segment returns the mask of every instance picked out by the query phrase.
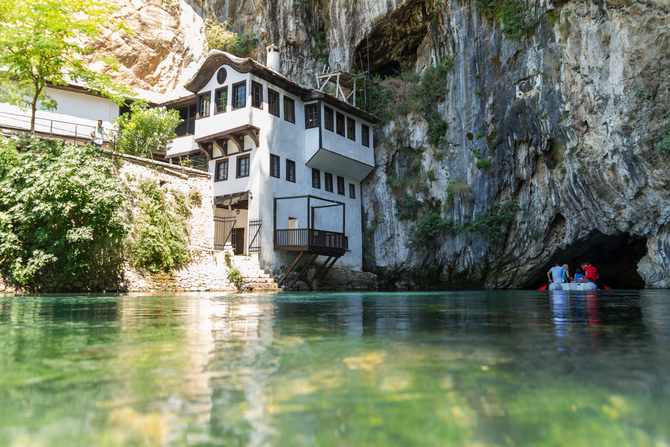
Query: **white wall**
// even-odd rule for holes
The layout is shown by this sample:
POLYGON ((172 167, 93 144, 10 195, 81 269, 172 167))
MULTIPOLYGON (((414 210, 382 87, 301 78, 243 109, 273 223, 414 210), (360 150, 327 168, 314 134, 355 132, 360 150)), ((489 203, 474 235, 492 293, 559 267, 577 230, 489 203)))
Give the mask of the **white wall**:
MULTIPOLYGON (((36 113, 36 131, 61 136, 76 136, 86 139, 90 139, 90 133, 96 125, 98 119, 103 120, 103 126, 107 129, 111 128, 111 120, 119 116, 119 106, 108 99, 81 92, 75 92, 46 87, 46 92, 57 101, 57 109, 52 111, 38 109, 36 113)), ((0 125, 28 130, 30 129, 30 110, 23 110, 16 106, 0 103, 0 125)))
MULTIPOLYGON (((212 92, 210 117, 196 119, 195 134, 196 139, 248 124, 259 127, 260 133, 258 149, 249 137, 245 137, 245 148, 251 148, 250 178, 235 179, 236 158, 239 154, 229 156, 229 180, 213 183, 213 195, 217 196, 250 190, 251 194, 248 212, 248 219, 262 218, 260 263, 263 267, 279 271, 294 260, 297 253, 275 252, 273 244, 274 198, 304 195, 311 195, 346 203, 346 235, 349 239, 350 250, 339 260, 337 265, 360 269, 362 265, 360 182, 345 177, 345 196, 337 194, 337 177, 333 174, 334 192, 325 192, 322 171, 320 189, 312 188, 312 169, 306 165, 307 161, 305 147, 307 137, 317 148, 319 128, 305 130, 304 117, 304 105, 298 97, 250 74, 241 74, 226 65, 227 78, 224 84, 228 86, 228 104, 226 113, 214 114, 214 91, 223 86, 218 84, 215 71, 211 79, 199 93, 212 92), (244 109, 231 110, 232 98, 232 84, 245 80, 247 84, 247 105, 244 109), (263 109, 258 109, 251 107, 251 79, 263 86, 263 109), (268 110, 268 86, 280 94, 280 117, 272 116, 268 110), (295 124, 284 119, 283 95, 295 100, 295 124), (270 177, 270 154, 280 156, 280 178, 270 177), (296 183, 286 181, 286 159, 294 161, 296 168, 296 183), (356 199, 349 198, 349 183, 354 183, 356 190, 356 199)), ((291 208, 280 206, 280 213, 277 217, 277 229, 287 229, 289 217, 298 218, 298 228, 308 228, 305 201, 293 200, 296 205, 291 208)), ((342 227, 340 207, 315 212, 319 223, 316 228, 340 232, 342 227)), ((216 163, 222 156, 210 161, 210 169, 214 173, 216 163)), ((312 200, 312 205, 316 205, 318 201, 312 200)), ((359 132, 357 144, 361 141, 359 132)))

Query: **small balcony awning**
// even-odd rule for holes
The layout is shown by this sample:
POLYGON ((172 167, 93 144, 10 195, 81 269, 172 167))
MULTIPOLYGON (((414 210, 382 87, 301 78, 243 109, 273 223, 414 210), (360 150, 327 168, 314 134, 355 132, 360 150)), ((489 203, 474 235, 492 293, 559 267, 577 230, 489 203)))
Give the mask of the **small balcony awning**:
POLYGON ((362 161, 353 159, 321 147, 308 161, 306 164, 309 167, 329 172, 340 176, 354 179, 361 182, 375 167, 367 164, 362 161))
POLYGON ((214 197, 214 205, 220 208, 243 209, 248 209, 248 203, 251 197, 250 191, 241 192, 217 196, 214 197))
POLYGON ((223 153, 227 156, 227 141, 233 142, 237 147, 240 153, 244 151, 244 137, 247 136, 251 138, 256 146, 259 147, 260 128, 248 124, 198 138, 195 141, 203 152, 205 152, 210 160, 214 158, 213 151, 213 145, 218 146, 223 153))

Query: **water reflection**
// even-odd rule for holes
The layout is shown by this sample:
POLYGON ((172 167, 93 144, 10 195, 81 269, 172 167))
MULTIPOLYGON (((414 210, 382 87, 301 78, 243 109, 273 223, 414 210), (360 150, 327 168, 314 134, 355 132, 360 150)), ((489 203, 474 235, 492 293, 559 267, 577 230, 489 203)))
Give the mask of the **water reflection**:
POLYGON ((670 293, 652 291, 571 293, 573 292, 496 292, 237 295, 0 297, 0 400, 0 445, 278 445, 551 445, 573 443, 596 445, 668 445, 670 437, 665 419, 670 388, 670 293))

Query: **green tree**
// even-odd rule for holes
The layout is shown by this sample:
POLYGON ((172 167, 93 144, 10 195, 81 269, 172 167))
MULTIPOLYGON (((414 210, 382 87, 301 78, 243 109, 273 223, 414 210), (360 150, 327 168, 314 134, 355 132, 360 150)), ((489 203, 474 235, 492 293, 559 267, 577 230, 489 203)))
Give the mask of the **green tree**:
POLYGON ((45 283, 57 283, 56 289, 68 290, 75 281, 82 281, 82 287, 93 287, 96 278, 103 277, 111 280, 110 275, 119 274, 122 242, 127 232, 123 212, 126 201, 126 193, 122 183, 112 175, 112 162, 99 157, 99 151, 89 146, 66 146, 56 140, 41 140, 31 137, 16 144, 0 139, 0 159, 5 160, 0 166, 0 273, 7 282, 32 290, 41 290, 45 283))
POLYGON ((162 107, 154 108, 147 108, 142 105, 133 104, 130 112, 124 114, 114 121, 114 129, 116 146, 119 151, 133 155, 152 158, 152 151, 166 151, 172 139, 176 138, 176 129, 181 120, 178 111, 162 107))
MULTIPOLYGON (((98 93, 120 104, 133 94, 129 88, 115 81, 109 76, 92 71, 86 64, 86 59, 95 53, 96 49, 93 44, 109 21, 111 9, 104 0, 3 0, 0 9, 0 81, 0 94, 6 102, 31 110, 31 134, 35 127, 35 114, 38 106, 47 110, 54 110, 57 105, 54 99, 48 96, 45 89, 49 84, 64 85, 75 82, 81 83, 92 92, 98 93)), ((117 62, 110 58, 98 58, 113 70, 117 62)))

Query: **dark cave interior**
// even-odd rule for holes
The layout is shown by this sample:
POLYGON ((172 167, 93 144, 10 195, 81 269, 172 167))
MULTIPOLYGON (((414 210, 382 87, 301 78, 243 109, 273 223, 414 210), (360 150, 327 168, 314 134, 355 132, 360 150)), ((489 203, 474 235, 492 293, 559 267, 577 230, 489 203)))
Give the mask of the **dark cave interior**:
POLYGON ((536 289, 546 285, 547 281, 546 272, 558 262, 562 265, 568 263, 570 274, 574 275, 575 269, 580 266, 582 262, 589 261, 597 268, 603 284, 614 289, 641 289, 645 287, 645 283, 637 271, 637 263, 646 253, 646 238, 625 233, 611 236, 595 231, 582 241, 570 245, 553 255, 550 259, 538 272, 535 279, 529 284, 529 288, 536 289))
POLYGON ((382 79, 399 74, 404 69, 413 68, 417 60, 417 54, 419 47, 429 32, 429 24, 435 17, 428 1, 409 1, 386 18, 378 22, 365 38, 361 40, 353 53, 354 57, 351 66, 354 70, 365 72, 369 70, 371 78, 378 74, 382 79))

